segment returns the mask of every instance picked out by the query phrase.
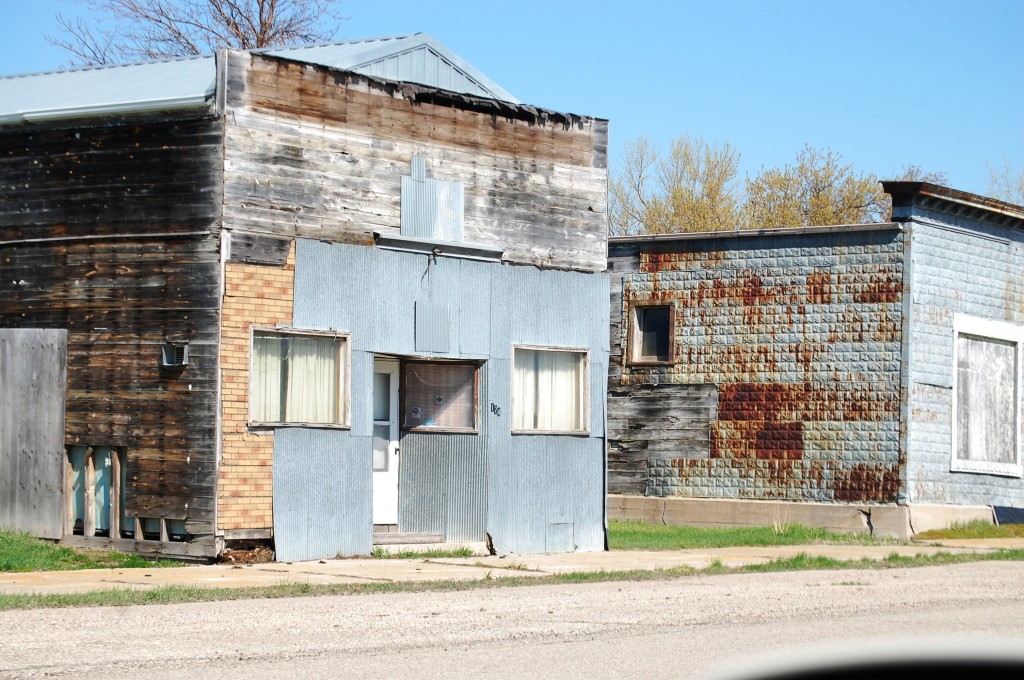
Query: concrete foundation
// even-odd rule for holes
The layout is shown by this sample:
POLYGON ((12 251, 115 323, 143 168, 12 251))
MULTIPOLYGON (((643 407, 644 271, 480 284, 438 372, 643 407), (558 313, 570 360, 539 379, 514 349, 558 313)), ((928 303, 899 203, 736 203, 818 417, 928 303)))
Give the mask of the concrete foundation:
POLYGON ((608 519, 645 522, 681 526, 719 527, 801 525, 821 528, 836 532, 864 533, 876 536, 909 539, 916 533, 950 526, 955 522, 964 522, 979 519, 992 523, 993 517, 990 506, 827 504, 774 501, 757 501, 609 495, 607 501, 608 519))

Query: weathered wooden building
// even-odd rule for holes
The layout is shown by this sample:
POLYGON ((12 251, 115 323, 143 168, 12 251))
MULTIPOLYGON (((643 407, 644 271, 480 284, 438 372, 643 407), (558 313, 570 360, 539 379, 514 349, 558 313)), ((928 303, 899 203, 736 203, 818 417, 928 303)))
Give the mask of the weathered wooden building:
POLYGON ((0 421, 0 469, 21 470, 23 479, 0 505, 0 522, 66 541, 171 555, 216 556, 231 539, 273 539, 280 560, 370 553, 376 529, 448 541, 489 541, 497 552, 596 550, 604 548, 604 410, 607 379, 606 170, 607 121, 526 106, 425 34, 392 38, 266 51, 222 51, 211 57, 0 78, 0 358, 25 366, 63 366, 44 381, 0 363, 4 416, 0 421), (43 530, 22 519, 30 511, 49 518, 43 530), (47 419, 31 428, 35 412, 46 407, 47 419))
MULTIPOLYGON (((793 518, 812 504, 829 504, 821 518, 844 525, 836 506, 842 504, 868 528, 905 535, 937 518, 963 517, 983 506, 1024 507, 1021 459, 1021 346, 1024 334, 1024 208, 926 183, 886 182, 894 204, 892 223, 728 233, 613 237, 608 246, 612 281, 609 392, 609 503, 626 517, 653 511, 636 497, 804 502, 773 512, 793 518)), ((730 504, 692 504, 689 521, 723 523, 770 519, 763 506, 730 504)))

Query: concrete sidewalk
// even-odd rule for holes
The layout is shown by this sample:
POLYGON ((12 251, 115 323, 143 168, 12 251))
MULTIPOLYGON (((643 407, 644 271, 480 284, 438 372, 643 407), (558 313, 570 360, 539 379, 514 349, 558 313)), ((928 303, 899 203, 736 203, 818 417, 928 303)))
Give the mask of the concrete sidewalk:
POLYGON ((841 560, 882 559, 894 553, 907 556, 938 553, 981 552, 1024 547, 1024 539, 988 539, 895 546, 808 545, 763 547, 739 547, 669 551, 621 551, 531 555, 479 556, 462 558, 412 559, 336 559, 306 562, 241 565, 220 564, 154 569, 114 569, 0 574, 0 594, 71 593, 111 589, 149 589, 172 585, 212 588, 234 588, 268 586, 288 583, 337 584, 498 579, 514 577, 529 578, 574 572, 607 572, 668 569, 683 566, 703 568, 717 561, 729 567, 757 564, 804 554, 841 560))

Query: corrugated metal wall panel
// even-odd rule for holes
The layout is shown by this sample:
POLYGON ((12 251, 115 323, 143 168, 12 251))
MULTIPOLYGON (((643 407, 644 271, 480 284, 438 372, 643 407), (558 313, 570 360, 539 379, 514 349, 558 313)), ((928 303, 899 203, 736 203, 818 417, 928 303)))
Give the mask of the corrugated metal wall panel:
POLYGON ((487 498, 486 465, 488 446, 487 432, 491 415, 484 405, 487 400, 489 363, 480 368, 479 385, 481 407, 478 417, 479 434, 405 433, 401 441, 402 465, 400 472, 399 528, 403 531, 426 532, 442 532, 448 541, 481 541, 485 539, 487 498))
POLYGON ((447 541, 481 541, 485 539, 486 503, 486 438, 479 435, 431 434, 408 434, 402 438, 402 461, 400 487, 399 526, 402 531, 425 532, 442 532, 447 541))
POLYGON ((414 303, 421 301, 447 305, 452 316, 453 335, 448 356, 455 358, 485 358, 488 354, 491 334, 489 321, 493 270, 503 269, 493 264, 446 257, 436 257, 372 248, 298 240, 296 260, 294 326, 302 328, 335 329, 351 333, 353 349, 400 355, 416 355, 414 303))
MULTIPOLYGON (((499 554, 550 552, 575 549, 589 551, 602 550, 604 545, 604 440, 597 436, 511 435, 509 423, 511 412, 503 409, 500 417, 490 414, 491 431, 487 464, 488 506, 487 526, 499 554), (571 534, 573 547, 564 547, 571 534)), ((510 388, 510 360, 493 359, 489 361, 492 399, 508 404, 510 388)), ((601 403, 591 408, 592 429, 601 430, 594 422, 603 420, 603 398, 601 403)), ((591 382, 607 380, 601 370, 591 373, 591 382)))
POLYGON ((372 549, 371 484, 371 442, 369 437, 353 437, 347 431, 305 428, 282 428, 275 431, 274 454, 274 517, 276 556, 277 561, 297 561, 328 558, 338 555, 369 555, 372 549))
POLYGON ((492 353, 509 356, 511 344, 528 344, 595 348, 604 351, 608 350, 608 277, 604 274, 590 274, 549 270, 534 270, 527 273, 516 267, 503 267, 496 272, 491 305, 493 310, 492 353), (597 328, 603 328, 599 337, 595 335, 597 328))

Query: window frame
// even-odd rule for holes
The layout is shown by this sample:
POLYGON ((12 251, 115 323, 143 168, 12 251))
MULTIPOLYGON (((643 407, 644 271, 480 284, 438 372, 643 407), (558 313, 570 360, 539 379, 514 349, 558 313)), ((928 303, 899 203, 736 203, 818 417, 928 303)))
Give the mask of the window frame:
POLYGON ((328 429, 351 429, 351 401, 352 395, 351 382, 351 338, 349 333, 311 329, 300 329, 291 327, 250 325, 249 346, 249 373, 246 385, 248 401, 247 426, 252 429, 267 429, 289 427, 306 427, 328 429), (285 336, 308 336, 337 339, 342 341, 339 351, 339 370, 343 369, 345 376, 337 376, 337 387, 341 393, 339 401, 339 423, 329 423, 294 421, 259 421, 254 419, 254 392, 252 388, 255 371, 255 338, 258 333, 285 336))
POLYGON ((573 436, 591 436, 591 391, 590 366, 590 349, 582 347, 526 344, 513 344, 509 367, 509 383, 511 411, 510 426, 512 435, 550 435, 573 436), (519 349, 533 351, 544 351, 574 353, 582 356, 581 367, 580 387, 581 393, 580 416, 582 429, 574 430, 523 429, 514 427, 518 407, 515 398, 515 353, 519 349))
POLYGON ((950 471, 994 475, 1019 478, 1024 476, 1024 467, 1021 462, 1021 415, 1022 359, 1024 355, 1024 327, 1011 323, 959 314, 954 314, 952 345, 951 453, 950 471), (968 336, 984 340, 991 340, 1015 344, 1014 407, 1014 463, 1005 463, 990 461, 965 460, 958 457, 959 439, 958 419, 959 341, 960 336, 968 336))
POLYGON ((670 302, 654 300, 634 300, 628 302, 627 321, 626 363, 631 366, 669 366, 675 364, 675 328, 676 314, 675 305, 670 302), (646 358, 640 354, 642 341, 639 325, 639 311, 649 308, 666 308, 669 314, 668 345, 668 360, 646 358))
POLYGON ((398 420, 400 432, 423 433, 446 433, 479 434, 480 394, 480 370, 482 365, 481 361, 469 360, 435 359, 424 358, 401 359, 399 370, 399 409, 398 420), (411 365, 436 365, 441 364, 457 366, 473 367, 473 427, 460 427, 429 425, 408 426, 405 424, 409 391, 407 387, 407 368, 411 365))

